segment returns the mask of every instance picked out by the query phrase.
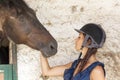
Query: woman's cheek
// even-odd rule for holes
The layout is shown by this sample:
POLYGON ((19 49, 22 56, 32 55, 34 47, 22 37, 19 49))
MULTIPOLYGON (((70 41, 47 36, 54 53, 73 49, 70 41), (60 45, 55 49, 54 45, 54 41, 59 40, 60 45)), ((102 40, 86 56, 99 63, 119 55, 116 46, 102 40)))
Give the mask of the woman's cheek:
POLYGON ((80 49, 80 44, 77 43, 76 46, 76 50, 79 51, 80 49))

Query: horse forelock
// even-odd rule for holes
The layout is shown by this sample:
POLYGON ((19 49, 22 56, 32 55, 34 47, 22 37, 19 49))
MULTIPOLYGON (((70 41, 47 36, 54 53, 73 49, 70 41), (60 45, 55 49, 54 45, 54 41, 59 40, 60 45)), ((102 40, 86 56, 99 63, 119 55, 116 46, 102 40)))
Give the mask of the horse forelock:
POLYGON ((11 12, 11 9, 15 9, 17 11, 17 15, 18 14, 24 13, 22 14, 26 13, 30 13, 34 14, 33 8, 32 10, 29 6, 28 6, 24 0, 0 0, 0 7, 4 7, 5 9, 9 9, 11 12))

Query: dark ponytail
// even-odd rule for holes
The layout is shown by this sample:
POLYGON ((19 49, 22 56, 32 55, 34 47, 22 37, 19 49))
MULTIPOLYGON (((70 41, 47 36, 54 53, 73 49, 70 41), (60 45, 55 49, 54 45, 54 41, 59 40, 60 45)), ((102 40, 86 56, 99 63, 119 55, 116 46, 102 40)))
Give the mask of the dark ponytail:
POLYGON ((79 63, 81 63, 79 68, 78 72, 81 72, 86 64, 88 60, 91 56, 97 52, 97 49, 95 48, 89 48, 84 58, 82 60, 81 59, 79 63))

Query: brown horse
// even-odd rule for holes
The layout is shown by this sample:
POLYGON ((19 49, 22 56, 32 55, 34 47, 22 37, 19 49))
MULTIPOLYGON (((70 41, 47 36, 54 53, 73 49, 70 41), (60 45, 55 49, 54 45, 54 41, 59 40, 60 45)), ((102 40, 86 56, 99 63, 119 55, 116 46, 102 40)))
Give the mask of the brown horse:
POLYGON ((35 12, 30 8, 27 5, 23 0, 0 0, 0 40, 2 40, 3 36, 8 38, 17 44, 23 44, 27 45, 32 48, 38 50, 40 50, 45 57, 49 57, 55 54, 56 54, 57 50, 57 43, 56 41, 52 36, 44 27, 39 21, 36 16, 35 12))

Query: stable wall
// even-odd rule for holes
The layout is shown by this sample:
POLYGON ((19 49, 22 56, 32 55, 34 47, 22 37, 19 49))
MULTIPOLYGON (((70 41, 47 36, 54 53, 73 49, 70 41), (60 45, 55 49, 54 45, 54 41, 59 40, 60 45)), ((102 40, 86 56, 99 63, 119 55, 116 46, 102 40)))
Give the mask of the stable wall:
MULTIPOLYGON (((40 21, 45 27, 53 36, 57 41, 58 43, 58 51, 56 55, 50 58, 49 59, 50 66, 53 66, 67 63, 74 60, 78 57, 79 54, 74 50, 74 40, 78 35, 78 33, 74 31, 74 28, 78 28, 77 29, 81 28, 84 24, 89 23, 96 23, 101 25, 104 29, 106 33, 107 37, 106 42, 103 48, 99 50, 97 56, 100 61, 105 63, 106 75, 107 80, 120 80, 120 61, 118 61, 120 57, 120 40, 120 0, 72 0, 25 0, 30 7, 36 11, 37 16, 40 21)), ((18 53, 18 80, 42 80, 41 76, 40 61, 40 52, 32 49, 24 45, 18 45, 18 49, 17 47, 18 53)), ((63 78, 61 77, 53 77, 48 79, 49 80, 63 80, 63 78)))

